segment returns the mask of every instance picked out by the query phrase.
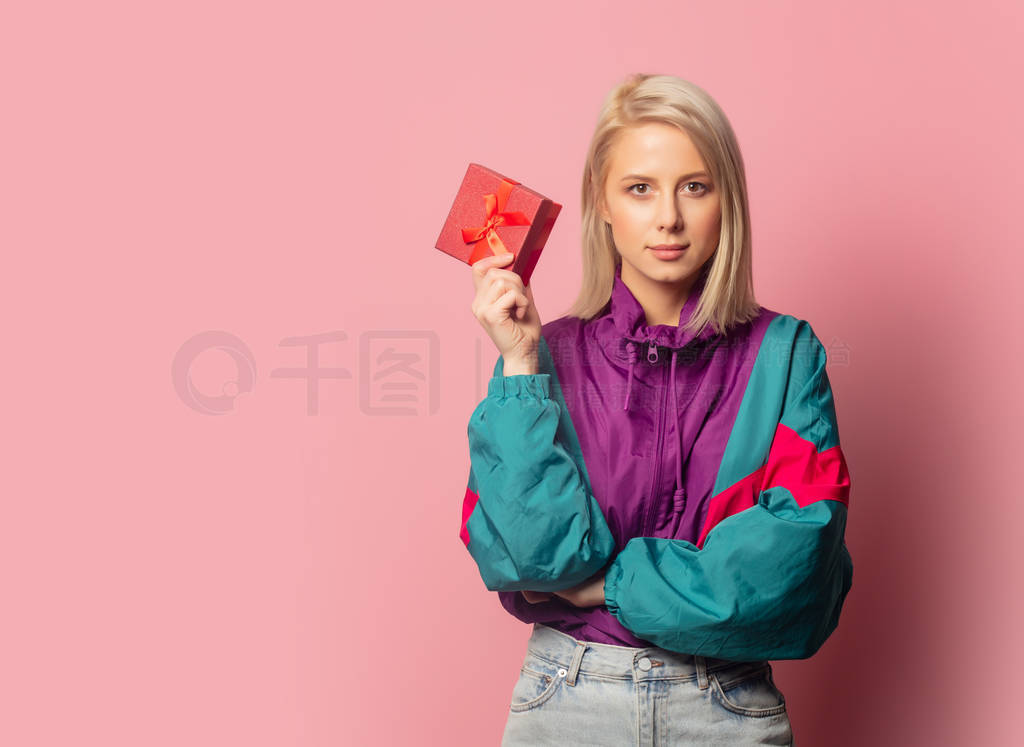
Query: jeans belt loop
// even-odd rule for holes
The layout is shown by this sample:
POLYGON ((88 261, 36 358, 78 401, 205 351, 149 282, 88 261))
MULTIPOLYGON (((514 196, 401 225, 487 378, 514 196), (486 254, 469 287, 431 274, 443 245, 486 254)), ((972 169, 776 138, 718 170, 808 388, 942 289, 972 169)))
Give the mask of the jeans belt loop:
POLYGON ((696 655, 695 660, 699 689, 704 690, 709 687, 709 681, 706 661, 705 657, 696 655))
POLYGON ((565 683, 571 686, 575 686, 577 677, 580 667, 582 658, 587 647, 585 643, 577 641, 577 645, 574 651, 572 662, 569 669, 565 683))

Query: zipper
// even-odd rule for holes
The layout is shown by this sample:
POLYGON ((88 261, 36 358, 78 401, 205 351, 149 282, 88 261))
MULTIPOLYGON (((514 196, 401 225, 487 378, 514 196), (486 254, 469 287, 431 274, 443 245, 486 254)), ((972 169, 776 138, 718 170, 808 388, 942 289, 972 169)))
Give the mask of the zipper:
MULTIPOLYGON (((649 487, 641 530, 644 537, 651 536, 648 526, 651 522, 651 517, 653 505, 656 501, 654 495, 660 473, 662 439, 664 435, 665 400, 667 385, 663 380, 662 385, 662 398, 660 402, 658 426, 655 447, 653 451, 655 462, 651 483, 649 487)), ((658 361, 658 346, 650 341, 648 351, 648 361, 653 363, 658 361)))
MULTIPOLYGON (((653 508, 656 501, 654 495, 660 473, 662 445, 665 429, 665 415, 670 366, 663 366, 662 396, 656 441, 654 453, 655 461, 652 480, 647 493, 641 536, 651 536, 653 508)), ((690 456, 698 438, 711 415, 716 408, 723 393, 719 390, 705 413, 704 418, 694 437, 684 462, 684 469, 688 469, 690 456)), ((674 349, 668 346, 660 345, 652 341, 647 341, 647 361, 652 364, 658 363, 663 350, 666 354, 674 349)), ((688 496, 684 493, 683 506, 684 512, 688 496)), ((679 352, 687 349, 689 343, 681 348, 674 348, 679 352)), ((688 407, 693 398, 692 396, 683 409, 688 407)), ((673 417, 679 418, 679 413, 673 413, 673 417)), ((682 448, 681 441, 678 448, 682 448)))
POLYGON ((649 363, 654 364, 658 362, 659 356, 659 348, 657 344, 652 341, 648 341, 648 348, 647 359, 649 363))

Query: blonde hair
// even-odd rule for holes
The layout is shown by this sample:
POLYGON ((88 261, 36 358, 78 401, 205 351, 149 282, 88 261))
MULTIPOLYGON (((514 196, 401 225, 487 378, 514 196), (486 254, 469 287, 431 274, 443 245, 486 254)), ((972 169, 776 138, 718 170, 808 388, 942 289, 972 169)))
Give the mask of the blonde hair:
POLYGON ((622 263, 613 241, 611 227, 600 217, 599 208, 611 160, 610 156, 618 135, 626 128, 647 122, 659 122, 679 127, 691 138, 720 193, 722 218, 719 245, 711 259, 700 270, 707 281, 694 312, 683 328, 699 333, 709 323, 716 333, 757 317, 761 307, 754 299, 752 273, 750 221, 743 160, 728 118, 708 93, 696 85, 675 76, 636 74, 614 88, 605 99, 586 158, 582 187, 582 249, 583 271, 581 291, 567 314, 587 321, 601 314, 609 304, 617 267, 622 263))

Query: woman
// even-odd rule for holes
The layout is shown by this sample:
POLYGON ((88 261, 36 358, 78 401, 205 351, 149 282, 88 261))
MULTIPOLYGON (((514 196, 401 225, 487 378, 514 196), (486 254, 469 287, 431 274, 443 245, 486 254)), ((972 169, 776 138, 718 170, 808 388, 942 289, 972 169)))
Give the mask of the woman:
POLYGON ((468 429, 471 463, 461 534, 486 583, 510 613, 534 627, 512 700, 503 744, 792 744, 784 696, 774 685, 770 660, 811 657, 834 630, 853 577, 844 538, 850 481, 840 444, 824 349, 808 322, 758 306, 753 297, 749 216, 742 159, 728 119, 705 91, 677 77, 634 75, 606 98, 589 150, 583 178, 583 288, 568 315, 542 325, 532 294, 499 256, 474 263, 474 313, 501 353, 485 398, 473 412, 468 429))

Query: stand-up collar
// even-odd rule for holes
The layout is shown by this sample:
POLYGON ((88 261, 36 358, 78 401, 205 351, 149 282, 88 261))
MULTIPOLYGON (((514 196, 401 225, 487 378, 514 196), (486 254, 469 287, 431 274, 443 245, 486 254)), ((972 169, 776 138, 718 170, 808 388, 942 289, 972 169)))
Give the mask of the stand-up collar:
POLYGON ((632 342, 638 346, 653 342, 660 348, 681 349, 697 339, 705 340, 715 336, 714 328, 709 324, 697 334, 683 328, 694 312, 706 283, 706 275, 702 272, 695 283, 680 313, 678 326, 663 325, 648 325, 643 307, 622 279, 620 265, 616 269, 609 310, 604 316, 594 321, 596 335, 604 348, 620 360, 628 360, 627 343, 632 342))
MULTIPOLYGON (((644 309, 621 278, 621 265, 616 270, 608 313, 592 321, 596 339, 609 355, 628 363, 628 381, 623 404, 624 411, 629 409, 636 365, 669 365, 669 410, 676 419, 678 430, 678 407, 675 382, 677 365, 681 360, 684 365, 691 363, 709 340, 717 335, 710 323, 696 334, 683 328, 694 312, 706 283, 706 274, 701 272, 680 312, 679 325, 647 325, 644 309)), ((680 436, 677 430, 675 441, 676 487, 673 498, 678 511, 685 505, 686 495, 682 478, 684 461, 680 436)))

